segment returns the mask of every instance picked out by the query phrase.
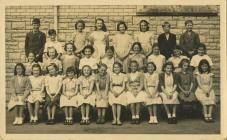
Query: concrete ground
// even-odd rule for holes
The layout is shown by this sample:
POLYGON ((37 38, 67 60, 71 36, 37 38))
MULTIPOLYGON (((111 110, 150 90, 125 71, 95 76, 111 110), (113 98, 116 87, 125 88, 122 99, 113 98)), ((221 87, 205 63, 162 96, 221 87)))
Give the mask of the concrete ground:
MULTIPOLYGON (((13 134, 220 134, 220 107, 221 106, 217 105, 214 110, 214 114, 215 122, 213 123, 206 123, 202 120, 201 115, 195 115, 192 117, 188 117, 187 114, 183 115, 178 113, 178 124, 168 124, 166 121, 165 113, 162 107, 159 107, 161 111, 159 111, 159 124, 153 125, 148 124, 147 117, 144 117, 142 122, 138 125, 134 125, 130 124, 130 120, 123 118, 123 126, 115 126, 111 125, 111 114, 107 115, 108 122, 105 124, 97 125, 94 120, 90 125, 83 126, 85 125, 80 126, 79 121, 80 117, 77 112, 75 116, 77 118, 75 123, 71 126, 65 126, 63 123, 63 118, 64 116, 62 112, 58 113, 58 119, 57 117, 58 122, 54 125, 46 125, 44 121, 37 125, 30 125, 28 122, 21 126, 13 126, 12 123, 14 119, 14 112, 6 112, 6 133, 13 134)), ((130 116, 129 110, 123 110, 130 116)), ((145 116, 148 116, 147 112, 145 110, 145 116)))

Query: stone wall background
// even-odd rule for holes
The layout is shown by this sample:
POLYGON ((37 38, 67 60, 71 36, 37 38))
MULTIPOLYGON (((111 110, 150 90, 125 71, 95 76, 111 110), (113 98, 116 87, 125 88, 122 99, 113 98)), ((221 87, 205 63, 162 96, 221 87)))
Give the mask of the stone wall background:
MULTIPOLYGON (((90 31, 94 30, 94 23, 96 18, 103 18, 109 32, 112 37, 116 32, 116 25, 118 21, 123 20, 125 21, 128 27, 128 33, 132 35, 134 31, 139 31, 139 21, 143 19, 149 21, 150 25, 150 29, 155 35, 155 40, 157 40, 158 35, 163 32, 161 26, 164 21, 170 22, 171 26, 171 32, 177 34, 177 42, 179 42, 180 33, 181 34, 185 31, 184 26, 184 22, 189 19, 193 20, 194 26, 194 31, 199 33, 201 41, 207 45, 207 51, 208 55, 213 59, 214 65, 212 70, 215 75, 214 81, 214 85, 217 96, 221 95, 220 94, 220 25, 220 19, 219 15, 215 16, 148 16, 150 15, 138 16, 137 14, 144 6, 130 5, 75 5, 65 6, 57 6, 57 11, 54 10, 55 6, 9 6, 5 7, 5 47, 6 79, 6 87, 7 101, 9 97, 9 81, 13 74, 13 70, 16 62, 25 62, 26 60, 24 52, 24 45, 25 37, 26 33, 30 31, 32 27, 31 23, 33 18, 36 17, 41 19, 41 25, 40 30, 47 34, 48 29, 57 27, 58 37, 59 41, 63 42, 68 40, 74 30, 74 25, 77 20, 82 19, 86 22, 86 31, 90 32, 90 31), (55 24, 54 15, 55 17, 57 12, 57 20, 58 18, 57 26, 55 24)), ((212 6, 212 8, 216 8, 218 6, 212 6)), ((203 9, 201 6, 201 10, 203 9)))

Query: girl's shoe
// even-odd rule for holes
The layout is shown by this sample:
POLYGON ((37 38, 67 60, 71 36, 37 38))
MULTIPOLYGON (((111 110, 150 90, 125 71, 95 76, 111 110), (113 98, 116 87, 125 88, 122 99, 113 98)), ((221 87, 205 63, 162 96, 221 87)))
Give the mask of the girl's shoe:
POLYGON ((122 125, 122 122, 119 120, 117 120, 117 125, 120 126, 122 125))
POLYGON ((154 124, 158 124, 158 122, 157 117, 154 117, 153 122, 154 124))
POLYGON ((73 125, 73 120, 69 120, 68 123, 68 125, 73 125))
POLYGON ((150 117, 150 119, 148 123, 151 124, 155 123, 154 122, 154 118, 152 117, 150 117))
POLYGON ((168 118, 168 120, 167 118, 168 124, 172 124, 172 118, 168 118))
POLYGON ((135 124, 140 124, 140 119, 138 118, 135 119, 135 124))
POLYGON ((90 124, 90 120, 88 118, 86 121, 85 119, 85 124, 88 125, 90 124))
POLYGON ((23 118, 19 118, 17 123, 18 125, 22 125, 23 123, 23 118))
POLYGON ((68 120, 65 120, 64 123, 64 125, 67 125, 68 124, 68 120))
POLYGON ((46 123, 46 125, 50 125, 51 124, 51 120, 49 119, 46 123))
POLYGON ((97 120, 96 123, 97 124, 101 124, 101 118, 99 116, 97 120))
POLYGON ((208 117, 208 122, 212 122, 210 123, 214 122, 214 119, 212 117, 208 117))
POLYGON ((33 120, 33 125, 37 125, 38 124, 38 120, 33 120))
POLYGON ((18 117, 16 117, 13 123, 13 125, 17 125, 18 123, 18 117))
POLYGON ((174 117, 172 119, 172 124, 177 124, 177 119, 178 118, 174 117))
POLYGON ((104 116, 102 119, 101 117, 100 124, 105 124, 105 121, 106 123, 104 116))
POLYGON ((112 123, 112 125, 117 125, 117 120, 113 120, 112 123))
POLYGON ((80 125, 85 125, 86 122, 83 118, 80 122, 80 125))
POLYGON ((206 122, 210 122, 209 121, 208 117, 204 117, 204 121, 206 122))
POLYGON ((134 119, 132 119, 131 122, 131 124, 136 124, 136 120, 134 119))

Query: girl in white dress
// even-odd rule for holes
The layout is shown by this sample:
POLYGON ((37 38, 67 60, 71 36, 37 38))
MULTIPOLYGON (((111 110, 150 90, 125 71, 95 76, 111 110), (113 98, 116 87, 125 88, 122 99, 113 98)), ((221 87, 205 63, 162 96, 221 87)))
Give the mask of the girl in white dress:
POLYGON ((154 43, 152 47, 152 54, 149 56, 147 61, 149 62, 153 62, 156 66, 157 69, 155 70, 159 73, 163 72, 162 71, 162 68, 166 60, 165 61, 165 56, 161 55, 160 52, 159 48, 157 43, 154 43))
POLYGON ((151 54, 152 50, 152 45, 154 41, 154 36, 152 32, 150 31, 149 30, 149 22, 145 20, 141 20, 139 24, 140 28, 140 32, 135 32, 134 36, 134 40, 138 42, 140 42, 144 52, 143 52, 145 56, 147 56, 151 54))
POLYGON ((64 109, 65 115, 65 125, 72 125, 73 123, 73 108, 76 107, 77 107, 77 100, 78 86, 78 82, 75 75, 76 73, 75 68, 73 67, 68 67, 66 71, 66 79, 63 80, 63 87, 62 94, 60 98, 60 107, 64 109))
POLYGON ((197 98, 201 103, 203 107, 203 111, 204 119, 206 122, 213 122, 214 120, 212 116, 213 111, 213 107, 215 104, 215 94, 213 88, 213 83, 212 79, 213 75, 214 74, 210 73, 210 68, 211 68, 209 63, 206 59, 202 59, 199 63, 198 68, 198 73, 196 76, 196 77, 198 84, 197 91, 196 89, 195 94, 197 98))
POLYGON ((90 34, 89 39, 90 44, 94 47, 95 52, 94 53, 94 57, 98 59, 100 59, 104 57, 105 53, 105 49, 108 45, 109 41, 109 33, 107 31, 106 26, 103 19, 99 18, 98 17, 95 21, 95 31, 94 31, 90 34))
POLYGON ((96 76, 96 83, 95 81, 97 93, 96 94, 96 105, 98 113, 97 125, 98 124, 104 124, 105 122, 106 110, 108 106, 108 100, 109 84, 110 78, 108 73, 107 72, 107 65, 103 64, 99 64, 98 69, 98 74, 96 76))
POLYGON ((32 74, 29 78, 31 85, 30 93, 27 99, 28 103, 28 107, 30 118, 30 123, 33 124, 37 124, 38 122, 38 115, 40 104, 41 103, 44 101, 45 94, 44 91, 44 76, 41 76, 41 68, 39 64, 34 64, 32 67, 32 74))
POLYGON ((117 62, 116 61, 113 65, 113 73, 111 74, 110 81, 110 88, 109 99, 109 103, 112 107, 112 111, 113 117, 112 125, 121 125, 122 123, 120 119, 121 115, 121 110, 122 106, 126 106, 126 95, 125 91, 126 87, 126 82, 127 78, 125 74, 122 73, 122 67, 123 67, 121 63, 117 62))
POLYGON ((90 66, 86 65, 82 67, 82 74, 79 78, 78 80, 80 89, 80 92, 78 96, 78 107, 80 107, 82 116, 82 119, 80 123, 82 125, 87 124, 85 125, 89 125, 90 123, 90 119, 89 114, 90 110, 90 106, 94 107, 95 105, 95 100, 96 96, 94 91, 94 87, 95 79, 93 75, 92 74, 92 70, 90 66))
POLYGON ((126 92, 127 98, 127 102, 129 105, 131 110, 132 118, 132 124, 139 124, 140 122, 140 118, 139 113, 140 115, 140 110, 141 102, 142 104, 145 100, 145 95, 147 94, 143 91, 144 85, 144 75, 140 72, 138 70, 139 66, 137 62, 135 61, 131 61, 131 62, 129 65, 129 72, 127 76, 127 89, 128 91, 126 92))
POLYGON ((159 81, 158 73, 156 73, 156 67, 154 63, 153 62, 149 62, 148 64, 147 62, 147 73, 145 73, 144 80, 144 88, 146 92, 147 95, 146 96, 145 102, 148 107, 148 109, 150 117, 149 124, 156 124, 158 123, 157 116, 157 105, 162 103, 161 99, 157 90, 158 89, 158 85, 159 81))
POLYGON ((118 33, 113 37, 113 45, 115 50, 116 56, 116 57, 123 65, 123 71, 126 72, 128 71, 127 62, 127 57, 129 56, 131 47, 133 42, 133 40, 132 36, 126 33, 127 28, 127 24, 126 26, 125 22, 122 21, 117 24, 117 29, 118 33))
POLYGON ((166 62, 163 67, 163 71, 164 73, 159 74, 159 84, 161 92, 160 94, 163 101, 164 107, 166 111, 168 119, 168 123, 171 124, 175 124, 177 123, 176 112, 177 104, 179 104, 178 97, 178 92, 176 91, 177 85, 177 75, 172 71, 174 71, 174 67, 172 62, 166 62))

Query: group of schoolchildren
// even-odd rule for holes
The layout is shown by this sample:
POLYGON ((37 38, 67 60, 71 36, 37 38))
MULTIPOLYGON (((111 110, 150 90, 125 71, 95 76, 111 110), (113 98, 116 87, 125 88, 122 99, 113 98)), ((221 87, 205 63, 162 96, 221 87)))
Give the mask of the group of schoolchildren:
POLYGON ((45 34, 39 31, 40 19, 33 19, 33 33, 29 32, 26 37, 25 44, 25 51, 28 61, 27 63, 17 63, 14 70, 14 76, 11 81, 11 98, 8 105, 9 110, 14 108, 16 111, 14 125, 19 125, 23 124, 23 120, 24 106, 27 105, 31 124, 38 124, 39 119, 38 114, 40 108, 40 104, 43 104, 47 111, 47 124, 54 124, 56 111, 58 107, 64 110, 65 116, 65 125, 72 125, 74 122, 74 108, 79 108, 82 116, 80 123, 81 125, 90 124, 90 118, 89 114, 91 107, 96 107, 97 111, 97 124, 101 124, 105 123, 106 112, 109 105, 112 107, 113 125, 122 125, 121 118, 122 110, 122 106, 129 106, 131 113, 131 124, 140 124, 141 105, 146 105, 150 116, 149 124, 158 124, 157 111, 157 105, 163 104, 168 118, 168 123, 173 124, 177 123, 176 109, 178 104, 186 102, 192 103, 198 100, 203 106, 203 114, 205 122, 213 122, 212 112, 215 104, 215 96, 213 88, 211 68, 212 64, 211 58, 206 53, 206 46, 200 42, 198 34, 192 31, 193 22, 189 20, 185 22, 187 31, 181 35, 180 42, 180 46, 176 45, 176 35, 169 32, 170 25, 167 21, 162 25, 164 32, 158 38, 158 43, 154 43, 154 35, 149 30, 149 23, 145 20, 141 20, 139 25, 140 31, 135 33, 133 36, 126 33, 127 27, 126 23, 122 21, 117 24, 117 29, 118 33, 114 35, 111 44, 109 41, 109 35, 103 19, 97 18, 95 24, 95 30, 90 34, 84 31, 85 27, 85 21, 79 20, 75 25, 76 32, 73 33, 71 41, 67 42, 64 46, 56 40, 56 31, 51 28, 48 32, 50 40, 46 42, 45 38, 45 34), (44 45, 43 49, 39 50, 36 41, 44 45), (29 47, 30 42, 34 43, 29 47))

